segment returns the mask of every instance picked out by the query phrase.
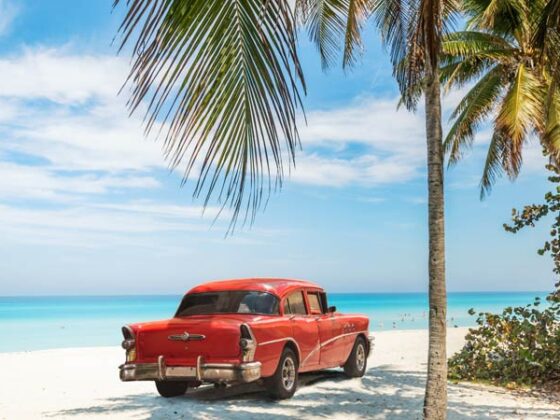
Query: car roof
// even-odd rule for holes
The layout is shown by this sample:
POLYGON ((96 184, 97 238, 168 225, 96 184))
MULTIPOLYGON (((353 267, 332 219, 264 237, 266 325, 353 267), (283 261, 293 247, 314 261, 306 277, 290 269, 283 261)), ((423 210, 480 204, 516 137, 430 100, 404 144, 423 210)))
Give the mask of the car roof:
POLYGON ((281 297, 294 290, 302 288, 309 288, 323 290, 320 286, 311 282, 302 280, 278 278, 245 278, 243 279, 233 279, 208 282, 194 287, 187 293, 197 293, 221 291, 243 290, 260 291, 271 293, 281 297))

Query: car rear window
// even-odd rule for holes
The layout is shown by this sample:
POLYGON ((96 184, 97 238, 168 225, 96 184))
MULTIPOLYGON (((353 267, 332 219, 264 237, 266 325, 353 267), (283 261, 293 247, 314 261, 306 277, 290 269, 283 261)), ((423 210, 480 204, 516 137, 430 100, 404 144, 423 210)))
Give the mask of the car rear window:
POLYGON ((278 308, 278 298, 269 293, 253 291, 225 291, 221 292, 215 292, 188 294, 184 297, 176 313, 178 317, 193 315, 217 314, 222 313, 256 314, 275 315, 279 313, 278 308))

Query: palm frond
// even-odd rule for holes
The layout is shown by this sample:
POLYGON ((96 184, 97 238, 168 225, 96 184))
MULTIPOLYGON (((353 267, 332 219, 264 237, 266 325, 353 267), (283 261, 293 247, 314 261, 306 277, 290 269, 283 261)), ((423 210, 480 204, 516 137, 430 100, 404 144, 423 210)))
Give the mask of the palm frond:
POLYGON ((308 30, 310 39, 316 45, 319 52, 322 66, 324 70, 336 63, 339 56, 341 43, 345 32, 347 8, 347 1, 343 0, 314 0, 300 3, 300 7, 297 11, 308 30))
POLYGON ((421 47, 419 38, 422 32, 418 24, 420 15, 419 8, 420 0, 373 0, 373 6, 372 11, 375 23, 381 33, 382 41, 389 51, 394 74, 401 92, 401 100, 408 109, 414 109, 418 96, 415 92, 422 88, 424 51, 421 47))
POLYGON ((485 118, 490 114, 503 87, 503 70, 501 66, 497 65, 488 72, 465 96, 451 115, 450 119, 455 121, 454 122, 448 133, 444 142, 444 150, 449 153, 449 165, 456 164, 461 157, 463 149, 471 146, 476 132, 478 128, 485 118))
POLYGON ((516 155, 520 155, 522 145, 526 139, 529 132, 532 128, 540 129, 543 125, 543 118, 542 113, 544 94, 544 90, 542 85, 532 72, 521 62, 517 68, 515 78, 512 83, 509 90, 505 95, 496 119, 496 130, 500 131, 510 144, 512 153, 516 155))
POLYGON ((363 27, 365 22, 371 14, 371 0, 348 0, 348 8, 346 29, 345 34, 343 60, 343 67, 348 67, 354 65, 363 51, 362 35, 363 27))
POLYGON ((407 46, 411 25, 414 20, 415 11, 418 1, 416 0, 409 1, 405 0, 373 0, 373 14, 375 22, 381 33, 383 44, 388 47, 392 64, 395 67, 402 64, 407 54, 407 46))
POLYGON ((541 142, 545 147, 550 156, 557 162, 560 161, 560 93, 556 90, 547 102, 547 106, 545 107, 546 119, 544 131, 541 135, 541 142))
POLYGON ((534 45, 541 50, 545 50, 547 43, 547 38, 551 32, 560 33, 560 0, 548 0, 544 8, 537 24, 533 40, 534 45))
POLYGON ((362 35, 363 25, 371 13, 371 0, 297 0, 295 4, 298 18, 308 30, 310 38, 318 48, 321 60, 322 68, 326 69, 335 64, 339 57, 340 50, 343 50, 343 67, 346 68, 354 64, 363 50, 362 35))
POLYGON ((138 112, 141 104, 146 106, 145 122, 147 132, 158 126, 165 132, 163 145, 164 153, 173 169, 184 163, 184 183, 195 169, 198 175, 194 191, 195 197, 204 194, 205 206, 213 197, 223 206, 230 206, 233 210, 232 227, 241 212, 253 216, 263 202, 264 193, 281 184, 284 168, 283 161, 284 149, 293 160, 299 139, 296 123, 296 110, 301 104, 300 92, 306 89, 296 50, 295 18, 288 1, 233 0, 223 1, 189 0, 126 0, 127 12, 120 28, 122 46, 131 43, 134 59, 128 82, 132 88, 129 104, 131 112, 138 112))
POLYGON ((440 68, 440 81, 444 88, 444 92, 447 93, 453 88, 460 88, 483 75, 482 74, 497 64, 491 60, 487 59, 470 58, 464 59, 444 59, 449 57, 442 56, 442 65, 440 68))
POLYGON ((478 29, 489 30, 497 34, 507 35, 506 34, 512 35, 527 23, 527 6, 524 1, 514 0, 464 0, 464 8, 465 12, 468 17, 467 26, 470 29, 474 28, 478 29))
POLYGON ((453 24, 460 10, 461 2, 457 0, 440 1, 436 0, 373 0, 373 16, 382 36, 383 44, 389 49, 394 75, 398 83, 401 95, 401 103, 405 105, 407 109, 414 110, 423 89, 423 84, 426 79, 427 73, 436 74, 440 55, 441 37, 453 28, 453 24))
POLYGON ((442 51, 444 55, 448 55, 454 57, 499 60, 509 59, 518 51, 515 47, 509 44, 507 40, 499 36, 488 33, 476 31, 460 31, 446 35, 442 42, 442 51))
POLYGON ((492 187, 497 179, 503 174, 503 158, 506 140, 503 137, 499 131, 494 131, 488 150, 483 170, 483 174, 480 183, 480 200, 484 199, 491 191, 492 187))

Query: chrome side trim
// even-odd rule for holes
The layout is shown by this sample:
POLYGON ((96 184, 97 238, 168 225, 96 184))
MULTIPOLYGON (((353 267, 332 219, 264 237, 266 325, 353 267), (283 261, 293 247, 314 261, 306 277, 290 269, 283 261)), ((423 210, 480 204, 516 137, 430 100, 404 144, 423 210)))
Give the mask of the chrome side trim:
POLYGON ((295 341, 293 342, 297 344, 297 343, 293 337, 283 337, 285 338, 281 338, 259 343, 259 346, 262 346, 271 344, 284 341, 295 341))
POLYGON ((281 342, 288 341, 294 343, 297 349, 298 353, 298 357, 301 358, 301 351, 299 346, 296 340, 292 337, 285 337, 283 338, 277 339, 259 343, 259 346, 262 346, 276 343, 281 342))
POLYGON ((304 366, 310 357, 322 348, 327 345, 339 339, 347 336, 356 335, 364 333, 368 333, 367 329, 364 331, 358 331, 349 333, 345 333, 329 339, 315 347, 304 359, 301 364, 301 366, 304 366))

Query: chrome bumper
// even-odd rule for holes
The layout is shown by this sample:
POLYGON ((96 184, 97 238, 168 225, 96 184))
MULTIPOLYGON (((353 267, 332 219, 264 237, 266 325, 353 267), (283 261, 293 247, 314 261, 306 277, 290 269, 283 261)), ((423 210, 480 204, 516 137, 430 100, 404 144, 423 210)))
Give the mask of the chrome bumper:
POLYGON ((192 367, 182 366, 167 366, 163 356, 159 356, 157 363, 130 364, 124 364, 119 367, 121 381, 160 380, 195 381, 206 382, 229 383, 238 382, 245 383, 255 381, 261 377, 261 362, 252 362, 236 364, 202 363, 202 358, 198 357, 196 366, 192 367))

